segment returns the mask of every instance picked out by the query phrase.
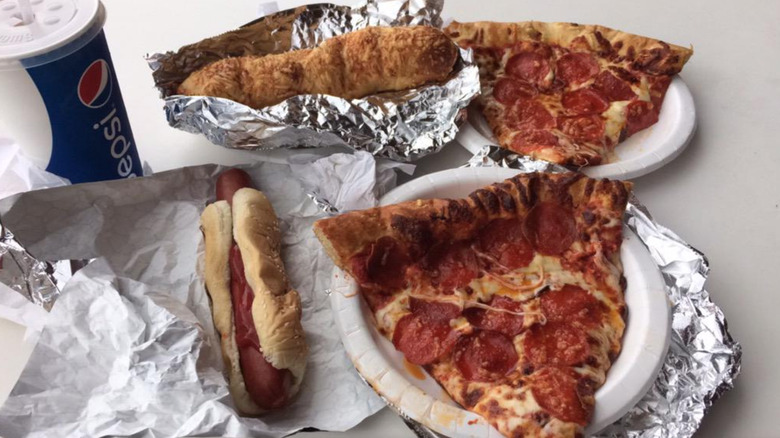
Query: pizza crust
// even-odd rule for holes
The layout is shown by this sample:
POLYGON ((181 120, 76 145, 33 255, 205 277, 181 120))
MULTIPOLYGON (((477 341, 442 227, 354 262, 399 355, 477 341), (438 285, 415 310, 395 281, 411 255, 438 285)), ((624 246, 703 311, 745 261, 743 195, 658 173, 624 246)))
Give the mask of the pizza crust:
POLYGON ((467 237, 493 219, 524 215, 540 200, 563 198, 584 206, 592 196, 597 196, 608 206, 625 204, 632 186, 630 182, 590 179, 581 174, 571 173, 554 174, 535 173, 520 175, 472 192, 466 199, 452 200, 418 200, 382 207, 377 207, 317 221, 313 227, 326 252, 342 270, 350 271, 349 260, 372 243, 384 236, 391 236, 406 242, 424 245, 426 241, 460 240, 467 237))
POLYGON ((514 23, 480 22, 466 23, 454 22, 445 28, 445 33, 462 46, 504 47, 522 41, 536 41, 576 49, 578 44, 586 43, 590 51, 608 56, 613 56, 630 61, 635 69, 656 75, 673 75, 679 73, 693 53, 693 49, 666 43, 662 41, 621 31, 598 25, 584 25, 573 23, 552 23, 529 21, 514 23))

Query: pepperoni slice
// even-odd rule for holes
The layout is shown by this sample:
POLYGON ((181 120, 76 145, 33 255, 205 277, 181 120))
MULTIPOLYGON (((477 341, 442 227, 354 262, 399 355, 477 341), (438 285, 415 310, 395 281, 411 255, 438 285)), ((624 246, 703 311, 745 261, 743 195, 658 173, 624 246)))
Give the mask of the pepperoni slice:
POLYGON ((574 85, 585 82, 597 74, 600 69, 598 62, 591 54, 579 52, 574 52, 563 55, 557 62, 557 77, 561 79, 570 85, 574 85))
POLYGON ((519 219, 497 219, 488 223, 480 232, 478 239, 479 246, 482 251, 495 259, 503 266, 512 269, 524 267, 530 263, 534 256, 534 252, 532 247, 524 235, 522 223, 519 219))
POLYGON ((527 130, 519 131, 512 140, 510 148, 515 151, 527 154, 537 150, 557 146, 559 143, 558 137, 546 130, 535 130, 527 130))
POLYGON ((449 323, 450 320, 460 316, 461 310, 456 304, 425 300, 412 297, 410 300, 410 309, 414 315, 418 315, 427 321, 441 321, 449 323))
POLYGON ((362 284, 374 283, 383 287, 395 289, 403 288, 405 284, 405 271, 410 262, 410 258, 406 250, 393 238, 386 236, 374 243, 366 250, 351 259, 352 272, 358 282, 362 284))
POLYGON ((506 105, 512 104, 520 98, 529 99, 535 96, 537 93, 536 89, 528 83, 515 78, 504 77, 498 80, 494 86, 493 93, 494 98, 499 102, 506 105))
POLYGON ((392 341, 397 350, 403 353, 409 362, 419 365, 428 365, 453 349, 459 334, 451 328, 448 322, 442 321, 433 321, 414 313, 403 316, 398 322, 394 331, 392 341))
POLYGON ((532 129, 548 129, 555 126, 555 119, 544 106, 539 101, 524 99, 517 100, 513 107, 511 117, 514 119, 510 121, 514 128, 519 130, 532 129))
POLYGON ((559 117, 557 121, 558 129, 568 136, 576 140, 591 141, 596 141, 601 140, 604 135, 605 129, 605 121, 598 115, 591 115, 589 116, 559 117))
POLYGON ((523 79, 533 84, 541 84, 550 72, 551 70, 549 59, 541 54, 534 52, 521 52, 511 57, 507 62, 505 70, 508 75, 523 79))
POLYGON ((559 255, 569 248, 576 238, 576 223, 572 211, 556 203, 548 202, 540 202, 530 210, 524 221, 524 233, 529 241, 539 253, 547 255, 559 255))
POLYGON ((562 97, 562 104, 567 114, 574 115, 585 115, 600 114, 609 108, 609 104, 605 98, 601 96, 598 92, 588 88, 585 88, 574 91, 565 93, 562 97))
POLYGON ((387 291, 381 288, 367 285, 360 285, 359 293, 365 300, 371 310, 375 312, 382 308, 393 301, 394 296, 392 291, 387 291))
POLYGON ((515 368, 518 360, 518 356, 515 347, 510 338, 500 333, 489 331, 480 331, 476 333, 462 337, 456 344, 453 359, 457 367, 467 380, 478 381, 494 381, 504 376, 515 368))
POLYGON ((540 300, 543 313, 549 322, 576 321, 588 326, 598 326, 602 321, 604 314, 603 304, 595 297, 587 291, 575 285, 565 285, 559 290, 552 290, 542 295, 540 300))
POLYGON ((450 244, 440 244, 433 247, 429 252, 424 263, 432 284, 439 287, 444 293, 451 292, 453 289, 466 287, 478 274, 478 263, 474 254, 465 243, 452 243, 450 244))
MULTIPOLYGON (((484 330, 490 330, 499 332, 511 338, 522 332, 524 327, 524 318, 522 314, 516 314, 477 308, 469 308, 464 311, 463 314, 472 326, 484 330)), ((493 307, 514 312, 522 312, 522 305, 511 298, 495 295, 488 304, 493 307)))
POLYGON ((552 365, 561 366, 571 366, 583 363, 590 353, 590 348, 586 334, 583 329, 566 322, 548 322, 546 324, 533 326, 526 334, 524 340, 525 358, 535 366, 552 365))
POLYGON ((628 83, 618 78, 608 71, 605 70, 601 72, 596 76, 593 87, 597 90, 609 101, 621 101, 633 99, 636 95, 628 83))
POLYGON ((626 123, 626 136, 630 136, 639 131, 655 124, 658 120, 658 109, 653 107, 653 104, 649 102, 637 100, 628 104, 627 108, 626 123))
POLYGON ((589 423, 592 411, 592 406, 587 406, 582 401, 578 389, 578 378, 575 371, 556 367, 546 367, 533 375, 533 380, 531 384, 531 390, 535 400, 542 408, 560 420, 576 423, 585 426, 589 423))

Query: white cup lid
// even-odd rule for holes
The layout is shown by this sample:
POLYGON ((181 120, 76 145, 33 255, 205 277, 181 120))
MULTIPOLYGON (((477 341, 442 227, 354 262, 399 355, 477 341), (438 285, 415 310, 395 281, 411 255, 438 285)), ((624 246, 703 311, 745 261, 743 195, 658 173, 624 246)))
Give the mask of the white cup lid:
POLYGON ((0 0, 0 64, 10 64, 20 60, 45 54, 62 46, 74 40, 87 31, 99 16, 100 6, 99 0, 29 0, 34 16, 33 20, 28 24, 24 24, 22 18, 22 9, 17 0, 0 0))

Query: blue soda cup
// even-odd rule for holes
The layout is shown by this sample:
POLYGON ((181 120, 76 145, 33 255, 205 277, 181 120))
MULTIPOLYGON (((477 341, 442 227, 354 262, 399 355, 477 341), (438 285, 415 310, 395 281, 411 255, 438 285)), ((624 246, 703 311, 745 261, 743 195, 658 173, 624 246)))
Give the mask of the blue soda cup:
POLYGON ((99 0, 0 0, 0 135, 9 136, 19 144, 27 157, 40 166, 75 183, 142 176, 142 168, 103 30, 106 13, 99 0))

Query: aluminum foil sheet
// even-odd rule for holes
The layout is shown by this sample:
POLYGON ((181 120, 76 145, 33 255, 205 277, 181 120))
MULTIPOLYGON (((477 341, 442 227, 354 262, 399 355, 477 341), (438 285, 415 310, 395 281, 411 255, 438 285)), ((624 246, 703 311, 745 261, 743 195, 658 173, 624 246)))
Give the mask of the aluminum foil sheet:
MULTIPOLYGON (((667 356, 657 379, 644 398, 620 419, 597 434, 598 437, 640 437, 644 438, 691 437, 695 433, 708 409, 719 397, 732 388, 741 366, 741 345, 732 338, 723 311, 713 303, 704 287, 709 271, 709 264, 705 255, 684 241, 672 231, 657 223, 636 197, 632 196, 623 219, 649 250, 665 281, 667 294, 673 306, 672 339, 667 356)), ((531 159, 494 146, 487 146, 471 158, 465 167, 487 167, 496 166, 517 169, 525 173, 539 171, 557 172, 568 171, 561 166, 531 159)))
POLYGON ((59 291, 54 275, 58 266, 65 268, 66 261, 52 264, 37 259, 33 256, 15 239, 13 234, 0 222, 0 282, 10 286, 14 290, 29 300, 48 311, 59 296, 59 291))
POLYGON ((171 126, 190 132, 203 134, 214 143, 228 148, 258 150, 295 147, 345 146, 400 161, 410 161, 437 151, 455 138, 459 125, 466 119, 466 106, 480 92, 478 70, 470 50, 461 50, 451 77, 446 83, 422 86, 416 89, 377 94, 366 98, 349 100, 327 95, 299 95, 273 106, 258 110, 227 99, 211 97, 175 95, 176 88, 192 72, 217 59, 233 56, 270 54, 312 47, 331 37, 371 26, 399 26, 422 25, 441 27, 442 0, 418 0, 377 2, 370 0, 364 4, 354 7, 323 4, 304 6, 263 17, 237 30, 184 47, 175 52, 147 56, 155 82, 163 97, 166 117, 171 126))

